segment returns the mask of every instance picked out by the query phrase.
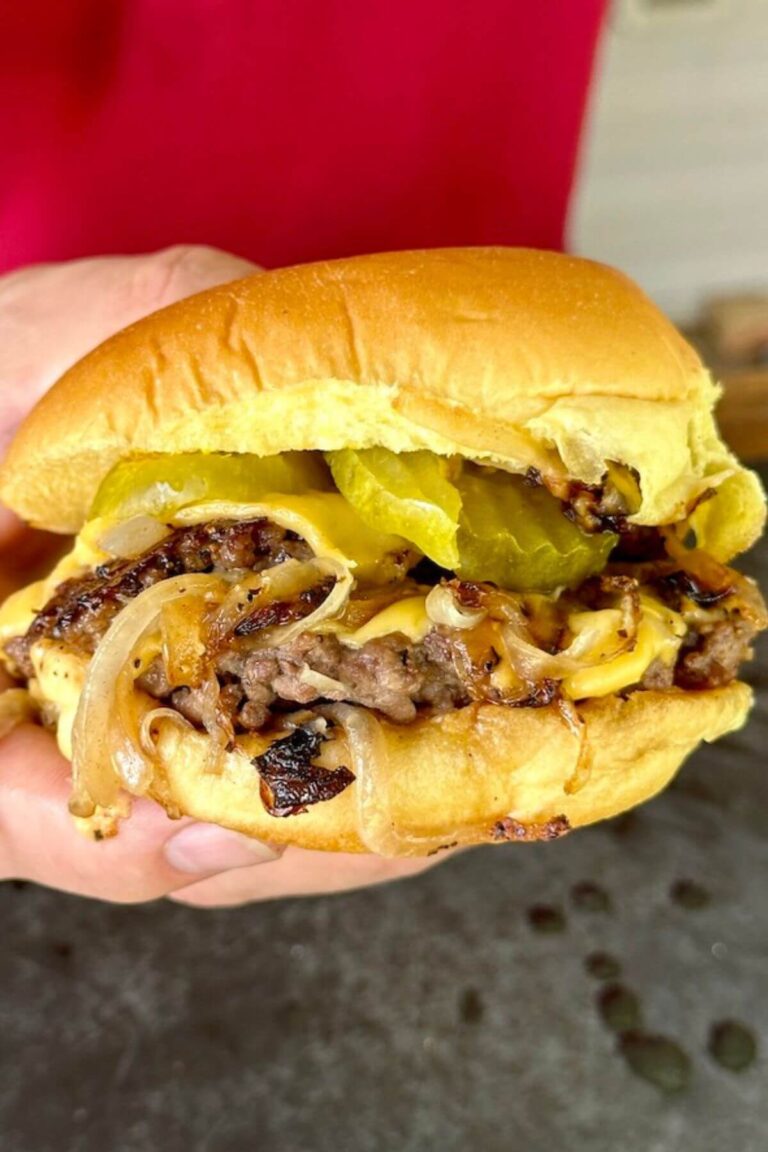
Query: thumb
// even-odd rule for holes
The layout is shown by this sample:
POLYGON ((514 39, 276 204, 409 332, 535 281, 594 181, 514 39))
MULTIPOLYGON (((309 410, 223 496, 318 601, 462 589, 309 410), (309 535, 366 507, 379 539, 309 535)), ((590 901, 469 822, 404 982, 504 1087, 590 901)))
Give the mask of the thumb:
POLYGON ((7 444, 16 425, 37 400, 71 365, 109 336, 151 312, 207 288, 254 273, 258 266, 225 252, 202 246, 176 246, 150 255, 103 257, 25 268, 0 277, 0 328, 4 332, 0 350, 0 453, 7 444))
MULTIPOLYGON (((171 823, 159 806, 139 800, 119 836, 99 844, 80 836, 67 810, 70 769, 48 732, 23 726, 0 743, 0 878, 17 877, 91 896, 118 901, 141 901, 161 896, 231 868, 276 859, 273 849, 222 830, 185 822, 171 823)), ((31 267, 0 277, 0 454, 28 409, 70 365, 108 336, 150 312, 203 289, 250 274, 257 267, 234 256, 206 247, 180 246, 146 256, 107 257, 31 267)), ((40 542, 0 509, 0 534, 2 546, 27 544, 35 550, 40 542)))

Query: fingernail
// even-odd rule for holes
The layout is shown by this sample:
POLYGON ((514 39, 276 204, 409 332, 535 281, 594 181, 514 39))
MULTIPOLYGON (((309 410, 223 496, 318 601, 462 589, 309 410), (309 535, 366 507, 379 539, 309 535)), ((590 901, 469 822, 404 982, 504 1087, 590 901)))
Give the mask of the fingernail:
POLYGON ((282 850, 236 832, 212 824, 198 823, 185 827, 166 842, 164 850, 166 860, 175 870, 198 875, 210 874, 275 861, 281 856, 282 850))

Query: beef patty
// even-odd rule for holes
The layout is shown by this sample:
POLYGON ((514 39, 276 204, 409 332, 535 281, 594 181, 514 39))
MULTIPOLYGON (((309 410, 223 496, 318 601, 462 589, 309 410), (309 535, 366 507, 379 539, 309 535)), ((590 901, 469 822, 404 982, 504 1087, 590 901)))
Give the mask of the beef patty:
POLYGON ((92 653, 114 618, 127 603, 147 588, 164 579, 194 573, 227 572, 240 570, 258 572, 288 559, 309 560, 313 555, 307 543, 297 535, 264 518, 246 521, 217 521, 177 529, 135 559, 116 560, 98 567, 91 573, 65 581, 38 614, 25 636, 10 640, 5 649, 22 678, 29 678, 34 674, 29 654, 32 644, 43 638, 62 640, 82 652, 92 653))
MULTIPOLYGON (((212 655, 210 670, 220 685, 220 706, 238 730, 259 730, 269 723, 272 714, 323 700, 342 700, 375 709, 400 724, 412 721, 420 709, 444 711, 480 698, 500 702, 488 676, 472 675, 458 654, 462 633, 436 627, 417 643, 398 632, 375 639, 355 649, 342 643, 336 635, 309 633, 272 648, 253 648, 253 632, 307 616, 328 593, 333 582, 326 579, 287 602, 261 609, 267 615, 241 625, 212 655)), ((189 573, 260 571, 289 559, 307 560, 313 555, 305 540, 265 519, 238 522, 218 521, 177 529, 136 559, 114 561, 62 584, 38 614, 25 636, 12 639, 4 648, 21 680, 35 675, 29 652, 36 640, 55 639, 84 654, 91 654, 121 608, 145 589, 164 579, 189 573)), ((690 690, 718 687, 733 680, 748 651, 756 629, 738 614, 720 613, 716 619, 688 633, 675 668, 652 663, 639 687, 665 689, 675 685, 690 690)), ((140 678, 140 687, 156 698, 169 703, 194 723, 201 724, 205 700, 197 687, 170 685, 160 657, 140 678)), ((534 707, 550 702, 557 688, 548 682, 525 698, 504 702, 534 707)), ((403 569, 391 595, 412 595, 414 586, 403 569)))

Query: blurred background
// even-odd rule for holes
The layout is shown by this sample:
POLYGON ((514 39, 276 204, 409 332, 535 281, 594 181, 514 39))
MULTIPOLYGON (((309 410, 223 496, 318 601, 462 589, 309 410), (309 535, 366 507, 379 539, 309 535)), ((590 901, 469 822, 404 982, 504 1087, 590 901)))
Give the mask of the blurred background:
POLYGON ((740 453, 754 459, 768 455, 768 168, 768 5, 762 0, 617 0, 611 5, 598 57, 597 76, 582 144, 581 167, 570 211, 569 246, 576 252, 609 262, 629 272, 693 339, 727 389, 720 415, 725 435, 740 453))
MULTIPOLYGON (((472 850, 409 884, 355 894, 206 913, 170 906, 108 907, 14 883, 0 885, 0 1144, 4 1152, 143 1152, 147 1150, 401 1152, 527 1149, 531 1152, 677 1152, 679 1148, 764 1152, 768 1127, 768 835, 767 831, 768 651, 764 642, 747 673, 759 700, 748 729, 694 756, 672 789, 637 812, 551 845, 472 850)), ((755 461, 765 460, 768 411, 768 4, 763 0, 616 0, 603 36, 569 229, 572 249, 623 266, 693 335, 727 384, 723 418, 731 442, 755 461)), ((744 565, 768 585, 768 549, 763 542, 744 565)))
POLYGON ((768 5, 762 0, 616 0, 609 15, 599 55, 599 80, 594 89, 582 153, 581 174, 571 212, 569 245, 576 251, 616 264, 642 283, 660 305, 678 322, 697 324, 706 301, 732 293, 765 293, 768 246, 768 67, 768 5))

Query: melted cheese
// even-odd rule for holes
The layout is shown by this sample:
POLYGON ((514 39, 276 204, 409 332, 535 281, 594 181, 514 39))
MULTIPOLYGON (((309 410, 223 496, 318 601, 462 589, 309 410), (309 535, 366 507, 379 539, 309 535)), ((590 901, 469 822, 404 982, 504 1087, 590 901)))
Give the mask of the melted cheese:
MULTIPOLYGON (((305 497, 280 497, 281 507, 267 499, 257 510, 295 529, 309 539, 314 550, 339 555, 360 575, 369 575, 401 541, 393 537, 376 537, 356 521, 339 516, 339 496, 314 493, 305 497)), ((675 661, 686 627, 681 617, 645 594, 641 598, 641 618, 634 648, 591 668, 583 668, 563 680, 563 691, 573 699, 607 696, 639 682, 652 663, 658 659, 669 666, 675 661)), ((49 577, 15 593, 0 608, 0 647, 13 637, 24 633, 60 582, 87 572, 110 557, 98 544, 111 521, 101 518, 88 523, 74 542, 73 550, 61 559, 49 577)), ((54 642, 40 641, 31 651, 37 679, 34 689, 37 699, 54 702, 59 710, 59 743, 65 755, 71 754, 71 729, 84 678, 85 662, 54 642)), ((333 629, 344 644, 354 648, 394 633, 404 634, 413 644, 422 641, 433 625, 426 611, 425 596, 411 596, 383 609, 365 624, 351 632, 336 624, 333 629)), ((186 508, 176 521, 189 524, 214 515, 252 515, 255 507, 227 506, 225 502, 186 508)), ((493 673, 493 686, 506 691, 519 684, 519 678, 505 659, 493 673)), ((575 634, 594 625, 595 612, 575 613, 568 622, 575 634)))
POLYGON ((357 578, 379 584, 388 582, 392 572, 391 558, 404 551, 411 551, 411 545, 401 537, 384 534, 368 526, 338 493, 310 493, 305 495, 267 496, 257 503, 243 504, 220 500, 186 506, 174 515, 173 523, 179 525, 193 524, 216 518, 241 519, 264 516, 303 537, 316 556, 336 559, 352 571, 357 578))
POLYGON ((35 671, 36 680, 30 683, 30 693, 41 703, 54 703, 57 711, 57 739, 60 750, 69 761, 72 757, 72 730, 87 671, 88 661, 67 649, 60 643, 42 640, 32 646, 30 655, 35 671))
POLYGON ((498 662, 490 675, 490 683, 495 692, 499 694, 500 699, 511 698, 524 689, 525 685, 515 668, 506 650, 501 632, 499 630, 497 640, 493 647, 499 658, 498 662))
MULTIPOLYGON (((681 616, 649 597, 643 596, 641 600, 642 614, 635 643, 632 649, 602 664, 580 670, 563 680, 563 689, 571 699, 583 699, 610 695, 639 682, 652 663, 658 659, 668 666, 675 661, 686 626, 681 616)), ((571 624, 577 631, 581 620, 588 621, 589 613, 580 613, 577 620, 572 618, 571 624)))
POLYGON ((109 558, 107 554, 97 546, 96 540, 105 527, 104 521, 94 521, 85 527, 74 543, 72 550, 59 560, 56 566, 45 580, 36 582, 21 589, 7 598, 0 608, 0 649, 10 639, 25 633, 37 614, 52 596, 57 586, 66 580, 83 574, 109 558))
POLYGON ((0 647, 16 636, 23 635, 47 600, 47 581, 41 581, 32 584, 9 596, 0 608, 0 647))
POLYGON ((346 633, 340 631, 339 639, 348 646, 357 648, 370 641, 395 633, 402 633, 412 642, 417 643, 423 639, 433 626, 425 607, 426 596, 415 596, 406 598, 384 609, 355 631, 346 633))

